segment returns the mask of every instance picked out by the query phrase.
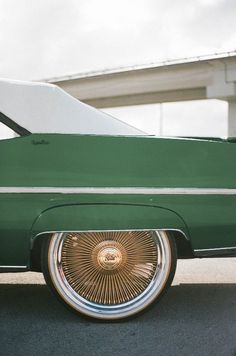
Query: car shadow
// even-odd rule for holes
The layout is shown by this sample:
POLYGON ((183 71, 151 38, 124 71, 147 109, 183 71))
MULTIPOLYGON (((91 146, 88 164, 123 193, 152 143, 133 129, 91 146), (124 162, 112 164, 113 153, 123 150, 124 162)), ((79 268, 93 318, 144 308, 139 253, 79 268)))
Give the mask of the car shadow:
MULTIPOLYGON (((166 317, 170 318, 180 312, 182 318, 190 312, 198 314, 207 308, 208 314, 216 309, 218 311, 223 310, 231 304, 236 308, 236 284, 180 284, 172 286, 159 302, 155 306, 151 308, 151 312, 146 311, 145 314, 135 318, 141 318, 148 321, 156 317, 166 319, 166 317)), ((61 305, 50 291, 46 285, 38 284, 0 284, 0 303, 1 309, 0 313, 1 317, 12 314, 26 317, 34 315, 37 319, 55 317, 56 312, 58 322, 65 321, 65 318, 72 321, 75 319, 85 323, 90 320, 72 313, 61 305)))
POLYGON ((128 349, 130 355, 146 354, 155 355, 159 352, 166 355, 182 354, 201 355, 217 354, 233 355, 236 350, 235 336, 236 332, 236 284, 182 284, 172 286, 159 303, 138 317, 115 323, 102 323, 76 315, 65 308, 60 304, 45 285, 37 285, 1 284, 0 289, 0 334, 1 344, 5 347, 4 354, 14 354, 21 355, 21 353, 15 353, 14 345, 8 341, 14 339, 20 347, 22 354, 36 354, 36 350, 46 353, 61 355, 67 354, 76 355, 79 347, 81 351, 78 355, 99 355, 105 352, 111 352, 115 355, 124 355, 128 349), (109 339, 112 343, 112 349, 109 345, 109 339), (100 353, 95 353, 98 347, 100 353), (194 353, 195 347, 198 352, 194 353), (166 349, 167 345, 170 353, 166 349))

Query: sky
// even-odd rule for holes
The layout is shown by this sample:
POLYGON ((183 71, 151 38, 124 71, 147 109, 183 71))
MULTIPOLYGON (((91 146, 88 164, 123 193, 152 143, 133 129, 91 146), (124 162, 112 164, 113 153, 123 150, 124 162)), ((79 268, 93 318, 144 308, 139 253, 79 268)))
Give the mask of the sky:
MULTIPOLYGON (((160 62, 164 60, 190 57, 236 50, 236 0, 75 0, 0 0, 0 77, 24 80, 39 80, 66 75, 127 66, 160 62)), ((212 116, 219 124, 219 130, 226 130, 227 104, 219 101, 210 102, 213 109, 209 115, 209 104, 203 103, 169 104, 164 104, 162 108, 158 105, 135 108, 112 109, 111 112, 126 120, 134 122, 134 115, 139 126, 143 124, 142 119, 144 111, 147 118, 145 126, 147 131, 153 130, 159 135, 160 129, 165 134, 175 134, 176 128, 173 132, 173 115, 178 114, 181 118, 176 125, 186 131, 186 115, 201 115, 207 111, 210 122, 212 116), (160 111, 164 117, 164 125, 160 117, 160 111)), ((197 131, 194 126, 188 130, 197 131)))

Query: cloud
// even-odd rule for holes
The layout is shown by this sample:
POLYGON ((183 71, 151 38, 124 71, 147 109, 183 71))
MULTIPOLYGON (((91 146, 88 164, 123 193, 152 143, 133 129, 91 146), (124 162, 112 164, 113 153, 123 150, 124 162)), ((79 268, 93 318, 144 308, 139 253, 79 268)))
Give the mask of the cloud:
POLYGON ((120 0, 119 2, 112 0, 42 0, 38 1, 22 0, 0 0, 0 76, 21 79, 36 79, 57 76, 85 71, 158 61, 166 59, 185 57, 202 54, 235 49, 236 37, 236 4, 234 0, 161 0, 120 0))

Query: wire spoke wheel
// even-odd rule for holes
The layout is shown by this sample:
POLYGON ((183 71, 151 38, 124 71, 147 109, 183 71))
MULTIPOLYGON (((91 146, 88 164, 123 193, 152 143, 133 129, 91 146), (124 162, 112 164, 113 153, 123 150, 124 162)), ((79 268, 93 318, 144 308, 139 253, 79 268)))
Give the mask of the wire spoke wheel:
POLYGON ((176 257, 173 253, 173 243, 165 231, 105 231, 103 232, 79 232, 57 233, 53 234, 47 247, 47 272, 45 277, 54 290, 65 303, 77 311, 89 316, 102 319, 118 319, 128 317, 141 311, 159 297, 172 280, 175 268, 176 257))

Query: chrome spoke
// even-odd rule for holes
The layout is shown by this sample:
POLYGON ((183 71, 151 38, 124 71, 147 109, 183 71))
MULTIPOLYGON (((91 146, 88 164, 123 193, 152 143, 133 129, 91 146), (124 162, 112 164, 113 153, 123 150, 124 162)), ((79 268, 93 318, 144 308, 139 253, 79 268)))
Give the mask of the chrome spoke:
POLYGON ((55 287, 66 303, 82 313, 98 318, 109 319, 117 319, 131 315, 141 310, 153 301, 161 292, 165 285, 169 275, 171 266, 171 251, 168 237, 165 232, 151 231, 103 231, 98 232, 81 232, 57 233, 52 236, 49 248, 49 259, 50 273, 55 287))

